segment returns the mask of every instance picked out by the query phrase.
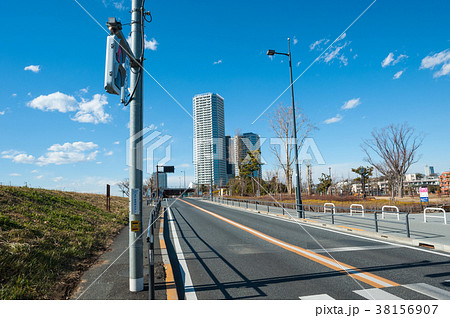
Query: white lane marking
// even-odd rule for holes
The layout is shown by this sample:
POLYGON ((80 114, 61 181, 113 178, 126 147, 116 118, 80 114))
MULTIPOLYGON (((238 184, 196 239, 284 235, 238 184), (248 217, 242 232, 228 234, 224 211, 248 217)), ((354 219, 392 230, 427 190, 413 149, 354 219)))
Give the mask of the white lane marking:
MULTIPOLYGON (((445 254, 440 252, 429 250, 424 250, 421 248, 392 242, 384 241, 376 239, 349 233, 337 231, 332 229, 322 227, 315 225, 301 222, 300 225, 304 226, 331 232, 348 236, 362 239, 370 241, 373 241, 384 244, 397 246, 410 249, 416 250, 422 252, 429 253, 446 257, 450 258, 450 254, 445 254)), ((252 214, 264 217, 266 217, 285 222, 293 223, 298 225, 300 223, 297 221, 295 221, 278 217, 255 212, 242 210, 237 207, 224 205, 224 207, 233 208, 241 212, 252 214)), ((213 203, 207 201, 203 201, 208 203, 213 204, 213 203)))
POLYGON ((358 290, 352 291, 355 293, 367 299, 372 300, 402 300, 402 298, 400 298, 383 290, 384 289, 374 288, 369 288, 371 289, 358 290))
POLYGON ((170 227, 172 236, 174 243, 175 250, 181 269, 181 274, 182 272, 185 294, 185 300, 197 300, 197 297, 195 291, 190 274, 188 268, 183 252, 181 248, 174 224, 173 216, 172 215, 171 208, 168 208, 168 220, 170 227))
POLYGON ((360 246, 340 247, 335 248, 317 249, 308 249, 316 253, 339 252, 360 251, 367 250, 389 249, 396 248, 400 248, 400 246, 376 245, 378 246, 360 246))
POLYGON ((416 283, 414 284, 410 284, 402 285, 405 287, 414 291, 438 300, 450 300, 450 292, 447 291, 424 283, 416 283))
POLYGON ((335 300, 335 299, 327 294, 319 294, 318 295, 302 296, 298 298, 301 300, 335 300))

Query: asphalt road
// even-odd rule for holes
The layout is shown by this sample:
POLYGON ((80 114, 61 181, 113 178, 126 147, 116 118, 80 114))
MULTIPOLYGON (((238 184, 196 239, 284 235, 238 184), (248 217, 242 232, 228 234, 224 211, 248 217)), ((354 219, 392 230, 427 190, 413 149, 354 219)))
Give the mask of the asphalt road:
POLYGON ((182 270, 184 281, 189 275, 193 286, 187 286, 187 295, 199 299, 384 299, 403 299, 407 300, 450 299, 450 255, 373 240, 287 221, 263 215, 220 206, 201 200, 186 199, 176 201, 170 200, 172 220, 169 219, 176 231, 187 268, 182 270))

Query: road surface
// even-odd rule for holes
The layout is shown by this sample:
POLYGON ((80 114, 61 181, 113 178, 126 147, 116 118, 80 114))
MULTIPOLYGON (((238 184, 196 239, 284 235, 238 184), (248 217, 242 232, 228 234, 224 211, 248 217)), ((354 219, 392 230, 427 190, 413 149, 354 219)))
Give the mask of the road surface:
POLYGON ((195 299, 373 299, 378 300, 401 299, 409 300, 450 299, 450 255, 426 250, 359 237, 353 234, 345 234, 264 215, 217 205, 206 201, 190 199, 176 200, 172 199, 167 203, 171 205, 168 222, 176 233, 182 253, 178 255, 185 267, 182 271, 186 287, 186 299, 195 299))

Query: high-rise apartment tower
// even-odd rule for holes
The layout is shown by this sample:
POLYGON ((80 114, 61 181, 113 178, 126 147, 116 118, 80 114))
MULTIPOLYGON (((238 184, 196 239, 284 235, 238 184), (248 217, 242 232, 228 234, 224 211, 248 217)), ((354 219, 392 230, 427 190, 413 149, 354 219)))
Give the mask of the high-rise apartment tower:
POLYGON ((224 99, 220 95, 213 93, 206 93, 194 96, 193 102, 194 135, 193 148, 195 179, 195 183, 199 184, 225 186, 227 181, 226 166, 225 137, 224 110, 224 99))

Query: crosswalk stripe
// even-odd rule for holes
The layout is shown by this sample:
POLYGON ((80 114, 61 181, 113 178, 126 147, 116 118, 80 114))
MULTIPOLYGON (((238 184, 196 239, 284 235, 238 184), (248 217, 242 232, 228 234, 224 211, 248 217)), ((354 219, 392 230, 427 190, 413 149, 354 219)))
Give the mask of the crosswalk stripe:
POLYGON ((365 299, 374 300, 402 300, 402 298, 400 298, 394 295, 389 293, 382 289, 376 288, 372 288, 368 289, 358 290, 352 291, 355 293, 365 298, 365 299))
POLYGON ((298 298, 301 300, 336 300, 327 294, 319 294, 318 295, 302 296, 298 298))
POLYGON ((403 285, 403 286, 412 290, 435 299, 442 300, 450 300, 450 292, 447 291, 424 283, 417 283, 415 284, 409 284, 403 285))

